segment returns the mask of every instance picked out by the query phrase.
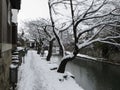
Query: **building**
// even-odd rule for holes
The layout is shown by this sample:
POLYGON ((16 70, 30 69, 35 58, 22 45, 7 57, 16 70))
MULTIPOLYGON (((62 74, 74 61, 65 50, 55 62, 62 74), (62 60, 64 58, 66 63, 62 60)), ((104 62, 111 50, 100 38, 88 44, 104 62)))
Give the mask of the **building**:
POLYGON ((17 22, 15 23, 16 22, 12 22, 12 18, 16 17, 18 15, 16 14, 15 16, 12 10, 14 9, 19 10, 20 8, 20 2, 22 1, 18 0, 0 0, 0 90, 9 90, 9 66, 11 62, 11 52, 13 48, 13 45, 15 48, 17 41, 17 22))

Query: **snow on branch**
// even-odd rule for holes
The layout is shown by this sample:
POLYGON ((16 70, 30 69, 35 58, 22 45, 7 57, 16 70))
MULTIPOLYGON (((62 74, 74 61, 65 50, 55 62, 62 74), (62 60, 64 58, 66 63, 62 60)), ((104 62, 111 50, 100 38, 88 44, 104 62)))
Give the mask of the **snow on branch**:
POLYGON ((104 2, 96 9, 91 11, 89 11, 93 8, 94 0, 93 1, 92 3, 87 10, 82 14, 84 15, 80 15, 79 18, 78 16, 76 21, 75 19, 75 27, 76 27, 82 22, 86 20, 98 18, 101 18, 112 15, 113 16, 120 16, 120 14, 116 14, 112 12, 115 12, 113 11, 120 10, 119 8, 116 8, 106 14, 97 15, 97 13, 95 16, 95 12, 96 13, 101 9, 102 9, 105 4, 107 4, 106 0, 102 1, 104 2), (89 15, 89 16, 88 17, 88 15, 89 15), (92 15, 93 15, 93 16, 92 17, 92 15))
POLYGON ((117 46, 120 46, 120 43, 115 43, 107 41, 100 41, 98 42, 109 44, 117 46))
POLYGON ((87 29, 80 32, 79 31, 78 38, 79 39, 81 35, 87 32, 91 31, 100 26, 105 25, 106 25, 106 26, 110 24, 110 25, 120 21, 117 20, 112 21, 104 22, 103 22, 93 26, 87 29))
POLYGON ((94 32, 94 35, 90 38, 87 40, 89 41, 93 40, 104 28, 106 26, 102 26, 100 29, 99 28, 95 34, 94 32))
POLYGON ((103 41, 111 39, 115 39, 120 38, 120 36, 108 36, 104 38, 100 38, 100 41, 103 41))
POLYGON ((91 40, 87 40, 83 43, 78 46, 80 50, 81 49, 84 48, 96 42, 100 42, 114 45, 119 46, 120 46, 120 44, 118 43, 116 43, 108 41, 110 39, 115 39, 120 38, 120 36, 110 36, 103 38, 99 38, 89 41, 91 40))
POLYGON ((80 44, 78 44, 78 46, 79 50, 88 46, 96 42, 100 41, 100 39, 99 38, 89 41, 86 40, 84 43, 80 44))
POLYGON ((85 12, 82 18, 86 17, 86 15, 87 15, 89 10, 93 7, 94 1, 95 0, 93 0, 91 4, 87 10, 85 12))
POLYGON ((48 27, 46 25, 43 30, 44 30, 44 31, 49 37, 50 39, 51 37, 51 36, 49 32, 48 32, 46 28, 48 27))
MULTIPOLYGON (((120 14, 118 14, 112 13, 116 10, 118 10, 118 8, 116 8, 114 9, 108 13, 106 14, 95 16, 83 18, 82 20, 94 19, 97 18, 102 18, 106 16, 112 15, 113 16, 120 16, 120 14)), ((119 9, 120 11, 120 8, 119 9)))
POLYGON ((68 30, 72 25, 72 23, 70 24, 66 27, 58 31, 61 32, 68 30))
MULTIPOLYGON (((107 2, 106 1, 108 0, 104 0, 102 4, 96 9, 88 12, 87 15, 93 13, 95 13, 101 9, 107 2)), ((91 6, 91 8, 92 8, 92 7, 91 6)))
POLYGON ((54 5, 63 4, 69 4, 67 2, 70 0, 61 0, 53 1, 49 0, 48 4, 49 2, 50 4, 50 6, 53 7, 54 5))
POLYGON ((115 27, 120 27, 120 25, 112 24, 108 24, 108 26, 115 27))

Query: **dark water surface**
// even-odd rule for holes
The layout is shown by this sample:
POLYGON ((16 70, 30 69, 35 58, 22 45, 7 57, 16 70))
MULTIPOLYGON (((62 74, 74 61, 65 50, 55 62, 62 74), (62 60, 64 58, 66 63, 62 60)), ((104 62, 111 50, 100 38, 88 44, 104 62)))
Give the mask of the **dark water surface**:
POLYGON ((67 70, 71 72, 71 73, 75 75, 75 79, 78 84, 84 88, 84 90, 120 90, 120 66, 113 65, 105 63, 98 62, 94 61, 89 61, 77 59, 73 61, 68 63, 67 66, 67 70))
MULTIPOLYGON (((120 66, 104 63, 93 61, 85 60, 81 60, 77 58, 78 59, 74 60, 73 61, 68 63, 66 69, 68 71, 72 73, 75 77, 76 82, 85 90, 120 90, 120 66)), ((58 60, 62 57, 54 56, 54 59, 58 60)))

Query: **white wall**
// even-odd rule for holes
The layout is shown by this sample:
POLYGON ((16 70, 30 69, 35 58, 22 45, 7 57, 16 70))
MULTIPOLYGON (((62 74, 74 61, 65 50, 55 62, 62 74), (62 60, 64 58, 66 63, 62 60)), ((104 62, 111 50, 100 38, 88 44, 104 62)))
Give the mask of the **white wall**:
POLYGON ((17 23, 18 10, 16 9, 12 9, 12 22, 17 23))

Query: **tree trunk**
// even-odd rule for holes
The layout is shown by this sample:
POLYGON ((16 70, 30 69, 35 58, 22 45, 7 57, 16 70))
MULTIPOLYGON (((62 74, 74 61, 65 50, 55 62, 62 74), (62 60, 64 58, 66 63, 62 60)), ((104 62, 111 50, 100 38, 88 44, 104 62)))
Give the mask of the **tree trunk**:
POLYGON ((62 73, 66 72, 65 71, 66 66, 68 62, 74 60, 77 55, 79 51, 78 47, 75 47, 75 50, 73 52, 73 56, 67 57, 62 60, 57 71, 57 72, 62 73))
POLYGON ((50 61, 50 59, 52 55, 53 42, 55 40, 51 40, 49 43, 49 48, 47 57, 47 61, 50 61))
POLYGON ((68 62, 73 60, 75 57, 75 56, 71 57, 70 57, 63 59, 59 66, 59 67, 57 71, 57 72, 62 73, 66 72, 65 71, 66 66, 68 62))
POLYGON ((62 45, 59 45, 60 47, 59 54, 62 56, 64 56, 64 52, 62 47, 61 46, 62 45))
POLYGON ((39 46, 38 45, 37 54, 40 54, 41 50, 41 47, 39 46))
MULTIPOLYGON (((75 26, 74 16, 74 12, 72 0, 70 0, 71 13, 72 17, 73 31, 74 35, 73 33, 74 37, 75 41, 74 40, 75 48, 74 46, 75 49, 73 53, 75 55, 73 57, 69 57, 62 60, 62 62, 61 62, 57 72, 62 73, 66 72, 65 71, 65 68, 67 64, 67 62, 71 61, 75 58, 79 51, 77 44, 78 42, 77 34, 77 30, 75 26)), ((60 46, 62 48, 63 50, 62 46, 60 46)), ((58 44, 60 45, 62 44, 58 44)), ((59 41, 59 40, 58 39, 58 41, 59 41)))
POLYGON ((49 9, 50 19, 52 24, 53 32, 57 40, 60 47, 62 56, 64 56, 64 48, 60 40, 60 38, 56 32, 55 30, 55 26, 52 13, 52 7, 50 1, 52 0, 49 0, 48 3, 49 9))

